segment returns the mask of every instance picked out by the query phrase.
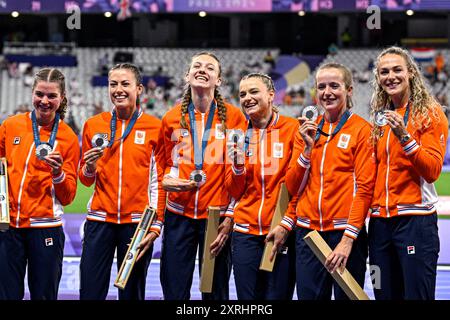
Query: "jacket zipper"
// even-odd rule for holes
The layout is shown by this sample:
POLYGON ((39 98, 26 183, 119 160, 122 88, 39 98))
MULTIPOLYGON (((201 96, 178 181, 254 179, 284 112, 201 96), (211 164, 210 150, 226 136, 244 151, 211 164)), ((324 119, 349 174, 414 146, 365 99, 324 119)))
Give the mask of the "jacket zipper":
MULTIPOLYGON (((118 190, 118 224, 120 224, 121 220, 121 202, 122 182, 122 174, 123 152, 123 147, 124 139, 121 139, 120 142, 119 162, 119 178, 118 185, 119 183, 118 190)), ((125 120, 122 120, 122 129, 121 136, 123 136, 125 125, 125 120)))
POLYGON ((386 147, 387 159, 386 180, 386 211, 387 217, 390 217, 389 206, 388 208, 389 194, 389 188, 388 183, 390 164, 389 143, 390 139, 391 130, 390 128, 387 137, 386 147))
POLYGON ((323 173, 325 159, 327 147, 329 142, 331 138, 332 126, 332 124, 330 124, 327 140, 325 143, 324 147, 323 152, 320 169, 320 187, 319 198, 318 207, 320 219, 320 231, 323 231, 323 222, 322 203, 323 188, 324 182, 324 171, 323 173))

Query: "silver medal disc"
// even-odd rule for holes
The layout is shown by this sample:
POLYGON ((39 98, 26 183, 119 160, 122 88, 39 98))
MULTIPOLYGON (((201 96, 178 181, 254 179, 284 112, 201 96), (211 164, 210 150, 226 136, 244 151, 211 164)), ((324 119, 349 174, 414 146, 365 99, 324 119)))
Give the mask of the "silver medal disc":
POLYGON ((381 127, 386 125, 387 124, 387 120, 386 120, 384 111, 377 111, 375 115, 375 123, 376 125, 381 127))
POLYGON ((244 142, 244 137, 245 135, 243 131, 239 129, 229 129, 231 130, 227 130, 227 143, 231 145, 237 144, 238 145, 242 145, 244 142))
POLYGON ((93 147, 98 147, 102 148, 102 149, 107 147, 109 142, 107 138, 107 134, 105 133, 98 133, 94 135, 91 141, 93 147))
POLYGON ((306 107, 305 107, 302 112, 302 117, 306 117, 307 118, 311 121, 316 121, 316 120, 318 117, 319 113, 317 107, 313 105, 311 105, 306 107))
POLYGON ((196 183, 197 186, 199 187, 205 183, 206 181, 206 174, 201 170, 196 170, 192 171, 189 178, 196 183))
POLYGON ((36 155, 39 160, 43 160, 48 154, 52 152, 52 148, 49 144, 43 143, 36 147, 36 152, 35 150, 36 155))

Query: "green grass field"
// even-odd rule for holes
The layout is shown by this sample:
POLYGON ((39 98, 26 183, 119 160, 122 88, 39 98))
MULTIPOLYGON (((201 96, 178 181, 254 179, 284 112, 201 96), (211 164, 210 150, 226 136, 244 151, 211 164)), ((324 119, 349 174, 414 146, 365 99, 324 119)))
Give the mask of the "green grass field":
MULTIPOLYGON (((87 211, 86 206, 93 192, 93 186, 87 187, 82 184, 78 180, 78 185, 76 198, 71 205, 65 207, 65 213, 84 213, 87 211)), ((438 180, 435 184, 437 191, 439 195, 450 195, 450 172, 443 172, 438 180)))
MULTIPOLYGON (((438 180, 435 184, 436 189, 439 195, 445 196, 449 196, 450 194, 450 172, 443 172, 438 180)), ((450 216, 443 215, 439 215, 439 219, 450 219, 450 216)))
POLYGON ((83 185, 80 181, 78 181, 77 186, 77 192, 76 196, 74 200, 70 205, 65 207, 65 212, 68 213, 85 213, 88 211, 87 210, 86 206, 92 194, 94 189, 94 185, 90 186, 92 187, 87 187, 83 185))
POLYGON ((440 178, 436 181, 435 186, 438 193, 438 195, 447 196, 449 196, 450 194, 450 172, 442 172, 440 178))

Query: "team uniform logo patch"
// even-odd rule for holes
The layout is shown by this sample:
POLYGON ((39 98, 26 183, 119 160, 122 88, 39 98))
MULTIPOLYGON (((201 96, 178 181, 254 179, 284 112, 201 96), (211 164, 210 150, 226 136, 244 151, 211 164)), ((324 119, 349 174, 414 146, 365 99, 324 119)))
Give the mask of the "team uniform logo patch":
POLYGON ((145 131, 136 130, 135 135, 134 143, 143 145, 145 143, 145 139, 146 133, 145 131))
POLYGON ((338 142, 337 147, 344 149, 347 149, 348 146, 350 141, 351 135, 347 134, 341 134, 338 142))
POLYGON ((273 157, 276 158, 282 158, 283 156, 283 151, 284 147, 283 143, 274 143, 273 146, 273 157))
POLYGON ((53 246, 53 238, 46 238, 45 241, 45 245, 46 247, 51 246, 53 246))

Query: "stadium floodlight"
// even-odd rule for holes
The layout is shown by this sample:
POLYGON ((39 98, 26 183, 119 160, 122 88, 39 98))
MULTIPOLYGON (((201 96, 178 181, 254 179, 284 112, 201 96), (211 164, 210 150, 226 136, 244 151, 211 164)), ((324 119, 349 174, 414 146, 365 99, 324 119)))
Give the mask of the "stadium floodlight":
POLYGON ((306 14, 304 10, 300 10, 298 13, 299 16, 305 16, 305 14, 306 14))
POLYGON ((11 12, 11 15, 13 18, 17 18, 19 16, 19 12, 16 11, 12 11, 14 12, 11 12))
POLYGON ((410 16, 414 15, 414 11, 410 9, 406 11, 406 13, 409 17, 410 16))
POLYGON ((204 11, 200 11, 198 14, 199 16, 203 18, 204 17, 208 14, 204 11))
POLYGON ((104 13, 104 15, 107 19, 108 18, 112 17, 112 13, 108 11, 104 13))

